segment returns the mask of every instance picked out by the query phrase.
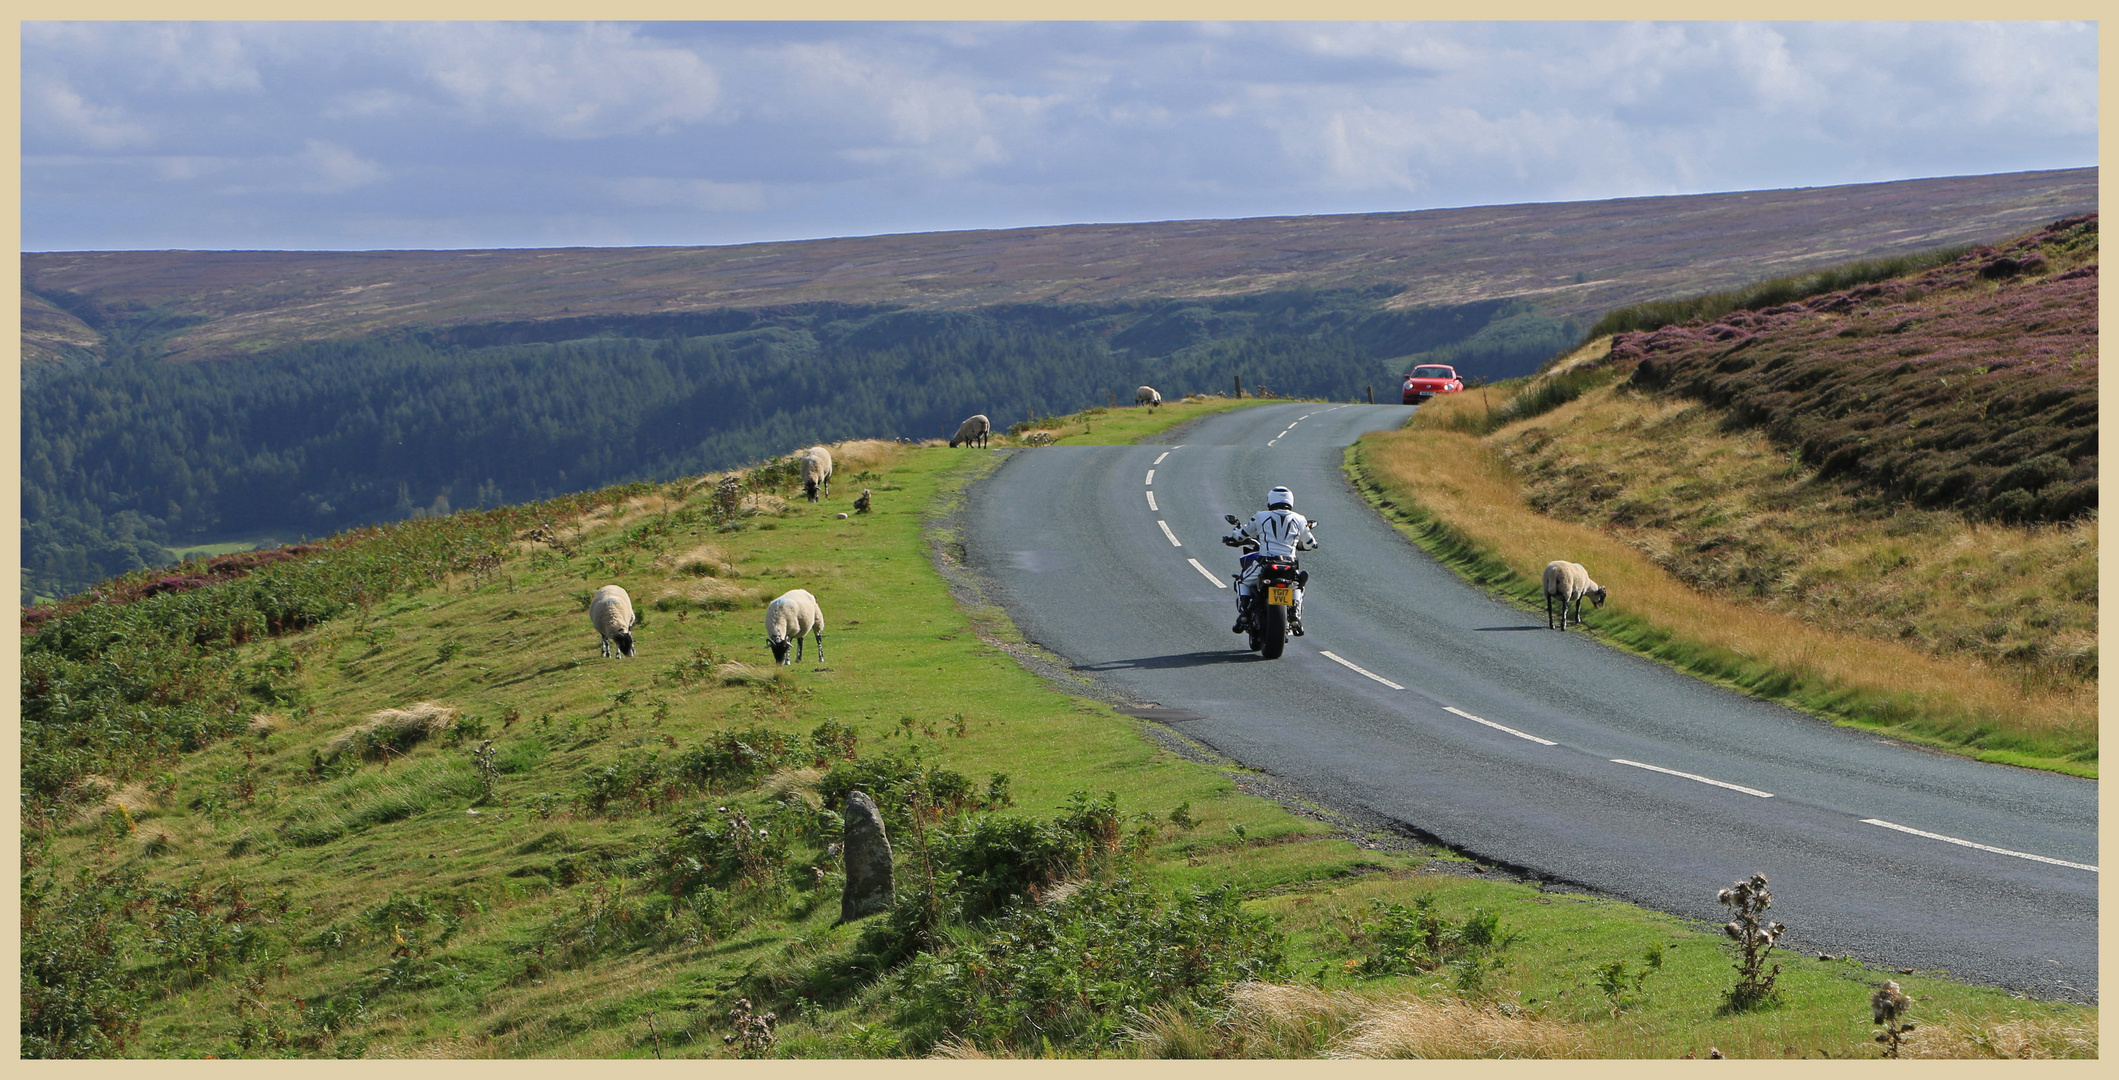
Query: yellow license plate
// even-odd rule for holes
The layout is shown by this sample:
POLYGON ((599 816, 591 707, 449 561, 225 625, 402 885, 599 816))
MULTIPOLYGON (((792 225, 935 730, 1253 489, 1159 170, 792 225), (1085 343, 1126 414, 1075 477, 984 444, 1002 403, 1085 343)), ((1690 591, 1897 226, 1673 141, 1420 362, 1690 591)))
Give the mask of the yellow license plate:
POLYGON ((1267 599, 1269 604, 1279 606, 1293 606, 1293 586, 1270 586, 1267 591, 1267 599))

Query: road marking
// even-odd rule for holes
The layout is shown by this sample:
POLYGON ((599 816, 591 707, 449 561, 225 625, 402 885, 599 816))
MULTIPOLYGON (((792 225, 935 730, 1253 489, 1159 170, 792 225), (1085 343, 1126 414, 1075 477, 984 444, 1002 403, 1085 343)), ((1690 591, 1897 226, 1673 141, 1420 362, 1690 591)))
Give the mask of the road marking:
POLYGON ((1152 511, 1160 512, 1153 491, 1146 491, 1145 493, 1148 505, 1152 511))
POLYGON ((1173 546, 1182 546, 1165 521, 1158 519, 1158 524, 1169 539, 1173 546))
POLYGON ((1225 589, 1229 587, 1215 574, 1202 565, 1196 558, 1188 558, 1187 561, 1219 589, 1225 589))
POLYGON ((1170 451, 1165 451, 1156 458, 1150 465, 1159 465, 1163 460, 1169 456, 1170 451))
POLYGON ((1385 685, 1395 690, 1405 690, 1404 686, 1369 671, 1329 651, 1320 651, 1322 655, 1360 674, 1385 685))
POLYGON ((1535 736, 1512 728, 1468 713, 1453 707, 1446 706, 1444 710, 1459 716, 1502 731, 1521 738, 1547 746, 1557 745, 1554 741, 1535 736))
POLYGON ((1989 852, 2097 873, 2099 867, 1996 847, 1925 831, 1877 819, 1862 819, 1865 823, 1887 828, 1910 834, 1989 852))
POLYGON ((1744 793, 1763 798, 1770 798, 1774 797, 1771 793, 1702 776, 1624 759, 1608 759, 1616 763, 1690 779, 1707 784, 1744 793))
POLYGON ((1151 468, 1146 474, 1145 484, 1152 486, 1154 480, 1155 470, 1151 468))
POLYGON ((1266 446, 1273 446, 1278 441, 1277 437, 1273 440, 1269 440, 1266 446))

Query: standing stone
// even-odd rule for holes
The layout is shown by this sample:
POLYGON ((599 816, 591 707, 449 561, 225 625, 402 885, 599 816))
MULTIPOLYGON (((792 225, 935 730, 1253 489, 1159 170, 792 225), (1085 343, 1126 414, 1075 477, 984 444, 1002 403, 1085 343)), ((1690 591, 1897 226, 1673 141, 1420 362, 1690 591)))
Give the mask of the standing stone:
POLYGON ((875 803, 866 793, 850 791, 845 801, 843 856, 846 874, 840 924, 888 909, 895 903, 891 850, 882 817, 875 803))

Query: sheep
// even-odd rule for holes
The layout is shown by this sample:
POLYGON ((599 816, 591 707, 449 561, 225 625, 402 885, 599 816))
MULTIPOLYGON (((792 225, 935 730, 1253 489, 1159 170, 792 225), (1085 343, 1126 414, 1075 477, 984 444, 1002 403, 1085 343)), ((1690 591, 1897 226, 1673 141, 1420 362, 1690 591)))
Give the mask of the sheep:
POLYGON ((829 495, 829 481, 833 471, 833 462, 828 448, 818 445, 803 452, 801 460, 805 493, 808 500, 813 503, 818 502, 820 494, 829 495))
POLYGON ((954 448, 961 444, 969 445, 975 441, 981 448, 986 447, 991 424, 987 416, 983 414, 976 414, 963 421, 955 435, 949 442, 949 447, 954 448))
POLYGON ((1576 563, 1556 560, 1548 564, 1543 573, 1543 588, 1545 596, 1549 628, 1553 628, 1553 598, 1560 597, 1558 629, 1565 631, 1567 624, 1569 602, 1573 604, 1574 623, 1582 625, 1580 610, 1581 598, 1588 596, 1597 608, 1601 608, 1607 597, 1607 589, 1592 580, 1584 567, 1576 563))
POLYGON ((634 640, 630 631, 637 621, 632 603, 626 590, 616 585, 607 585, 597 591, 591 601, 589 608, 590 618, 601 639, 602 656, 611 658, 615 641, 618 654, 625 658, 632 658, 635 654, 634 640))
POLYGON ((866 514, 871 512, 871 502, 872 490, 864 488, 861 494, 854 502, 855 513, 866 514))
POLYGON ((802 642, 804 633, 814 632, 820 664, 824 661, 823 647, 824 621, 820 606, 814 596, 805 590, 792 589, 773 600, 768 607, 766 618, 767 640, 778 664, 785 666, 802 659, 802 642), (787 658, 790 644, 794 647, 794 661, 787 658))
POLYGON ((1161 395, 1152 387, 1143 385, 1137 388, 1136 395, 1136 406, 1146 404, 1152 409, 1161 403, 1161 395))

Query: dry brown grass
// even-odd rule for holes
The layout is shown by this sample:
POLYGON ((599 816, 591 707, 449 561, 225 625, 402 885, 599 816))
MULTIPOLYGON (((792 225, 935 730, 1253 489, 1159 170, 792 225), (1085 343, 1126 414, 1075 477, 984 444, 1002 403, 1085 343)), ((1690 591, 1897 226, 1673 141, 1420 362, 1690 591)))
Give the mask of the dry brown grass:
POLYGON ((1939 1022, 1926 1023, 1908 1037, 1900 1052, 1902 1057, 1932 1059, 2095 1059, 2098 1055, 2098 1029, 2095 1019, 2021 1018, 1991 1024, 1946 1017, 1939 1022))
POLYGON ((362 722, 346 729, 328 740, 322 749, 323 756, 328 759, 339 757, 350 750, 357 750, 364 754, 374 754, 373 748, 385 744, 416 742, 440 733, 460 716, 460 709, 432 702, 419 702, 400 708, 386 708, 373 713, 362 722))
POLYGON ((886 468, 897 463, 905 456, 907 448, 902 444, 887 440, 873 439, 862 439, 833 444, 830 448, 834 457, 834 473, 886 468))
POLYGON ((1209 1025, 1184 1014, 1164 1009, 1151 1015, 1133 1030, 1135 1051, 1145 1057, 1331 1058, 1336 1059, 1506 1059, 1578 1057, 1589 1053, 1585 1028, 1569 1022, 1538 1018, 1522 1011, 1454 999, 1426 999, 1415 996, 1325 990, 1302 985, 1250 982, 1231 987, 1229 1008, 1209 1025))
MULTIPOLYGON (((1402 500, 1415 501, 1533 582, 1547 562, 1560 558, 1584 564, 1610 592, 1609 609, 1663 625, 1680 638, 1788 670, 1810 673, 1827 685, 1903 696, 1943 716, 1969 710, 2036 735, 2094 739, 2094 694, 2027 685, 2017 674, 1805 621, 1762 602, 1713 595, 1694 588, 1658 562, 1654 547, 1597 527, 1536 512, 1528 503, 1523 482, 1494 445, 1429 425, 1370 437, 1363 444, 1371 474, 1402 500)), ((1505 443, 1535 426, 1576 433, 1587 410, 1611 395, 1600 391, 1491 437, 1505 443)), ((1443 409, 1479 407, 1473 393, 1450 399, 1443 409)))

